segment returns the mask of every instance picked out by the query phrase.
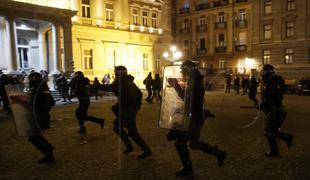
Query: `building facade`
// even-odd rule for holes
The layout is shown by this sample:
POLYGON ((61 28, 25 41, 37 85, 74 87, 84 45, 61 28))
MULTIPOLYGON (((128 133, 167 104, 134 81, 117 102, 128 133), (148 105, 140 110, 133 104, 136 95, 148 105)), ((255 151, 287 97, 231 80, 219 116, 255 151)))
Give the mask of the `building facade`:
MULTIPOLYGON (((6 41, 2 41, 2 46, 6 46, 10 42, 11 49, 17 49, 9 55, 5 55, 0 59, 6 59, 5 63, 0 64, 0 68, 10 72, 16 70, 26 70, 32 68, 36 70, 46 70, 51 73, 70 72, 80 70, 88 77, 92 79, 97 76, 100 80, 105 74, 113 75, 114 66, 120 65, 124 65, 135 78, 136 82, 141 85, 143 79, 149 72, 160 73, 166 62, 162 58, 162 53, 172 40, 170 33, 171 25, 170 1, 154 0, 65 0, 61 1, 55 0, 4 0, 0 7, 7 12, 11 12, 11 9, 21 5, 30 16, 17 18, 13 16, 13 25, 11 30, 10 20, 12 15, 2 14, 1 22, 5 22, 4 32, 6 41), (66 23, 58 23, 54 23, 54 19, 65 19, 66 23), (21 33, 19 31, 27 28, 27 31, 21 33), (38 13, 38 12, 47 13, 47 15, 38 13), (11 68, 6 68, 8 63, 11 68), (25 50, 22 48, 25 43, 25 50), (33 51, 33 47, 38 48, 33 51)), ((19 9, 15 12, 19 16, 19 9)))
POLYGON ((201 67, 205 68, 211 73, 222 72, 221 70, 229 71, 234 74, 250 74, 260 69, 263 64, 268 63, 274 65, 279 73, 288 79, 305 77, 310 75, 310 50, 309 46, 310 22, 309 18, 310 8, 310 0, 215 0, 179 0, 176 4, 176 18, 175 22, 176 26, 175 35, 177 44, 181 47, 189 59, 193 59, 200 62, 201 67))
POLYGON ((299 78, 310 76, 310 0, 258 0, 253 2, 253 10, 254 14, 253 23, 256 25, 253 29, 253 58, 257 60, 260 64, 269 63, 275 66, 278 72, 287 79, 299 78))
POLYGON ((199 61, 202 68, 206 68, 209 73, 216 73, 222 71, 228 71, 235 73, 245 74, 250 72, 250 68, 246 66, 246 59, 251 56, 252 46, 252 6, 251 1, 241 0, 180 0, 176 5, 177 15, 176 22, 177 26, 176 37, 176 41, 186 54, 188 58, 199 61))

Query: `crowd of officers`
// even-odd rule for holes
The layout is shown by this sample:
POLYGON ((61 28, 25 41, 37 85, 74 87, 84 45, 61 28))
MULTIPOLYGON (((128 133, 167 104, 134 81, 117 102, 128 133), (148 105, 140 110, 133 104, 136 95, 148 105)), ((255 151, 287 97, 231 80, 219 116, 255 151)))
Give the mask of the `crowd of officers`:
MULTIPOLYGON (((185 101, 185 106, 187 106, 185 99, 191 99, 191 105, 186 110, 191 119, 188 131, 183 131, 172 129, 168 132, 167 139, 175 142, 175 147, 181 161, 183 167, 175 173, 178 176, 192 176, 194 174, 190 157, 188 146, 193 150, 198 150, 214 156, 218 161, 218 165, 222 166, 227 155, 226 152, 201 140, 200 137, 201 129, 206 118, 204 107, 204 103, 205 89, 203 83, 203 75, 200 74, 195 63, 191 61, 184 61, 181 67, 183 78, 187 78, 192 85, 188 86, 183 86, 179 79, 169 78, 167 81, 175 90, 178 96, 185 101)), ((118 97, 118 102, 114 104, 111 110, 116 116, 114 123, 113 131, 119 136, 126 146, 124 153, 127 154, 134 151, 132 140, 141 148, 142 152, 137 158, 144 159, 152 155, 152 151, 139 133, 136 124, 136 116, 141 107, 143 94, 134 82, 134 77, 127 73, 126 67, 118 65, 115 69, 115 80, 110 84, 101 84, 94 80, 98 90, 113 92, 118 97)), ((287 113, 282 103, 284 91, 284 82, 281 76, 275 74, 273 67, 268 64, 263 66, 262 75, 262 99, 259 105, 255 96, 258 83, 253 75, 250 80, 244 78, 241 83, 244 95, 249 89, 249 95, 261 111, 266 114, 264 133, 271 149, 264 154, 268 157, 279 157, 279 151, 276 139, 281 139, 285 141, 288 147, 292 147, 293 136, 292 134, 281 132, 280 128, 284 121, 287 113)), ((80 128, 77 133, 83 134, 87 133, 85 121, 90 121, 96 123, 102 128, 104 127, 104 118, 99 118, 88 115, 88 110, 90 103, 90 82, 81 71, 76 71, 69 84, 67 84, 64 76, 60 77, 57 82, 65 90, 71 87, 70 96, 66 91, 64 100, 74 97, 78 99, 79 105, 75 113, 80 128)), ((49 114, 51 108, 55 103, 48 88, 46 81, 40 73, 33 72, 28 76, 29 80, 29 91, 31 103, 35 105, 30 107, 32 112, 41 129, 44 130, 49 128, 50 115, 49 114), (32 98, 37 95, 41 98, 32 98)), ((46 156, 38 162, 41 163, 50 163, 54 162, 53 152, 54 148, 41 134, 30 135, 28 140, 46 156)), ((226 76, 227 83, 226 92, 230 93, 230 86, 231 76, 226 76)), ((151 73, 144 82, 144 85, 153 87, 147 83, 152 80, 151 73)), ((1 75, 1 90, 3 98, 3 84, 7 84, 1 75)), ((27 104, 16 97, 12 100, 27 104)), ((147 101, 151 100, 149 89, 148 93, 147 101)), ((235 83, 238 84, 240 80, 236 76, 235 83)), ((160 82, 160 77, 156 74, 157 81, 160 82)), ((161 87, 161 82, 160 85, 152 85, 161 87)), ((158 100, 162 99, 159 95, 158 100)), ((236 90, 236 93, 240 92, 236 90)))

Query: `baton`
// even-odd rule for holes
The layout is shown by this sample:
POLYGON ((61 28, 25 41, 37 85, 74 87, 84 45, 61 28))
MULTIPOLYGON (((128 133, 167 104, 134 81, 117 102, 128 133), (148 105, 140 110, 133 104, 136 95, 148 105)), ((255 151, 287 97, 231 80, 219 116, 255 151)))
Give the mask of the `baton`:
POLYGON ((240 108, 244 108, 255 109, 259 109, 259 107, 257 106, 240 106, 240 108))

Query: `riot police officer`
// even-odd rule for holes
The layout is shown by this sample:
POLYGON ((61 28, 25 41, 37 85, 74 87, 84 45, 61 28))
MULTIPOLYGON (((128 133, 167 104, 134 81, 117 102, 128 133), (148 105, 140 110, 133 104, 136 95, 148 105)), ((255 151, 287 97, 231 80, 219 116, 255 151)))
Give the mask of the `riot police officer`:
MULTIPOLYGON (((44 81, 40 73, 34 72, 28 76, 29 82, 29 84, 30 102, 32 106, 29 106, 31 111, 34 113, 34 119, 42 130, 47 130, 50 126, 50 114, 51 107, 55 105, 55 102, 51 94, 47 85, 46 81, 44 81)), ((40 163, 53 163, 54 161, 53 151, 54 147, 46 140, 42 134, 38 134, 36 135, 32 135, 28 138, 31 143, 45 155, 46 156, 38 161, 40 163)))
POLYGON ((264 154, 268 157, 279 157, 279 152, 276 139, 277 138, 284 140, 287 144, 289 149, 292 145, 293 135, 288 133, 280 132, 280 128, 282 124, 285 119, 287 112, 286 112, 282 103, 284 92, 284 81, 281 76, 275 74, 273 66, 269 64, 264 64, 262 72, 263 87, 262 94, 262 102, 260 105, 260 109, 264 112, 266 116, 265 121, 264 134, 270 147, 270 151, 269 151, 264 154))
POLYGON ((118 103, 113 106, 112 109, 113 113, 115 114, 117 118, 114 122, 114 126, 113 131, 118 135, 119 135, 122 140, 126 146, 125 155, 135 150, 134 149, 130 138, 138 145, 139 145, 143 153, 137 157, 140 159, 144 159, 152 155, 152 153, 149 147, 138 132, 136 125, 136 116, 140 108, 143 94, 142 94, 141 90, 137 87, 133 81, 134 77, 127 74, 127 69, 123 66, 116 66, 115 69, 115 74, 116 78, 112 84, 107 85, 103 85, 102 90, 114 92, 118 98, 118 103), (125 128, 127 129, 127 133, 125 132, 125 128))
POLYGON ((255 104, 253 105, 258 106, 258 100, 256 98, 258 83, 254 75, 252 75, 252 76, 249 83, 249 94, 248 96, 250 100, 254 101, 255 104))
POLYGON ((209 144, 200 140, 200 131, 205 121, 204 116, 203 106, 204 102, 204 96, 205 90, 203 84, 203 77, 197 69, 195 63, 191 61, 185 61, 181 66, 182 75, 188 77, 190 83, 188 83, 187 87, 183 88, 178 83, 177 79, 169 78, 168 83, 174 87, 178 95, 182 100, 186 99, 188 95, 186 92, 191 92, 191 98, 190 102, 191 106, 187 106, 188 102, 185 102, 185 110, 189 114, 191 119, 189 127, 189 131, 170 130, 168 134, 168 140, 175 140, 175 146, 178 154, 183 166, 180 170, 176 172, 176 176, 193 176, 192 162, 191 162, 188 148, 187 147, 187 143, 189 140, 189 145, 192 150, 199 150, 206 153, 213 155, 217 158, 219 166, 222 166, 227 155, 225 151, 218 150, 216 146, 212 146, 209 144))
POLYGON ((75 114, 79 122, 80 129, 77 133, 86 134, 85 121, 89 121, 97 123, 103 128, 104 124, 104 119, 91 116, 88 115, 88 110, 90 103, 89 89, 90 85, 89 79, 84 77, 84 74, 80 71, 75 72, 75 73, 71 83, 71 94, 79 99, 79 106, 76 111, 75 114))

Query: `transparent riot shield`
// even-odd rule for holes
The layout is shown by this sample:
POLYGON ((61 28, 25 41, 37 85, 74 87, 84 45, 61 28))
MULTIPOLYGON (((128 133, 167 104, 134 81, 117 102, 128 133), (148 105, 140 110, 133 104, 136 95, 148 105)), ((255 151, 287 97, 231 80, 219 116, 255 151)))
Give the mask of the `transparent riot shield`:
POLYGON ((34 115, 32 111, 32 105, 30 101, 30 95, 24 91, 25 86, 21 84, 10 84, 6 86, 5 87, 6 91, 9 98, 10 106, 12 111, 14 122, 16 129, 18 135, 23 137, 28 136, 32 136, 36 135, 41 134, 41 129, 38 124, 34 119, 34 115))
POLYGON ((163 87, 162 100, 161 104, 160 111, 159 127, 161 128, 178 130, 183 131, 188 131, 190 123, 190 115, 189 111, 192 104, 191 103, 192 92, 190 87, 191 83, 190 79, 183 76, 181 72, 180 66, 167 66, 164 70, 163 83, 163 87))

